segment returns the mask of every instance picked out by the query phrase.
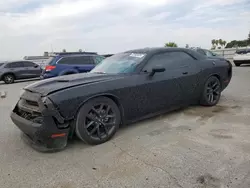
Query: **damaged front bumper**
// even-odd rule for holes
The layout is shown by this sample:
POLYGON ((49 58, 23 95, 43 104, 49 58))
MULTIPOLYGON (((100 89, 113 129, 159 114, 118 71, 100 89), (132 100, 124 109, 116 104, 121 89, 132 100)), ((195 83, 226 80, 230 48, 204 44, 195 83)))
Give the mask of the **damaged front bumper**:
POLYGON ((65 122, 63 118, 58 111, 55 106, 49 98, 42 98, 39 93, 34 93, 27 91, 25 91, 11 113, 11 118, 15 125, 24 133, 24 137, 27 142, 35 149, 42 152, 60 150, 66 147, 69 133, 70 129, 69 127, 69 123, 65 122))

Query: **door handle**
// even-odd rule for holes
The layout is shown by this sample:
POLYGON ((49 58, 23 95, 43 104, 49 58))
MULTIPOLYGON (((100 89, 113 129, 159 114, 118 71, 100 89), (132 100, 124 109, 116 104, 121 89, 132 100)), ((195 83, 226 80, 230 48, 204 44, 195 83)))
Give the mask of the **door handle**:
POLYGON ((188 72, 184 72, 181 74, 185 75, 189 73, 188 72))

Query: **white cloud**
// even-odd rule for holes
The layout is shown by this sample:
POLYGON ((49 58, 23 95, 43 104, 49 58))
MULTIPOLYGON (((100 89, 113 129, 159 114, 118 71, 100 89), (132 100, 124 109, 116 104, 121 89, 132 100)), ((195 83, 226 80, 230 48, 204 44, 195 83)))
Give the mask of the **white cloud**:
POLYGON ((247 9, 238 14, 228 13, 222 9, 213 9, 227 5, 234 5, 235 0, 213 0, 206 2, 199 0, 113 0, 56 0, 46 1, 30 0, 0 0, 0 59, 7 58, 21 58, 26 55, 41 55, 45 51, 51 50, 51 44, 54 50, 58 51, 65 48, 69 51, 81 49, 95 51, 102 53, 111 53, 139 47, 161 46, 168 41, 175 41, 180 45, 184 46, 188 43, 192 46, 201 46, 206 48, 210 47, 211 39, 216 38, 223 38, 223 40, 243 39, 247 34, 250 29, 250 13, 247 9), (195 6, 190 6, 186 12, 181 11, 181 8, 190 5, 192 1, 195 6), (39 6, 28 8, 31 1, 33 3, 40 2, 39 6), (16 8, 19 7, 18 11, 11 11, 16 8), (21 10, 25 4, 25 11, 21 10))
POLYGON ((210 0, 208 1, 202 1, 204 2, 200 4, 195 7, 194 10, 195 10, 208 7, 213 6, 222 6, 229 5, 233 5, 237 3, 245 3, 249 0, 210 0))

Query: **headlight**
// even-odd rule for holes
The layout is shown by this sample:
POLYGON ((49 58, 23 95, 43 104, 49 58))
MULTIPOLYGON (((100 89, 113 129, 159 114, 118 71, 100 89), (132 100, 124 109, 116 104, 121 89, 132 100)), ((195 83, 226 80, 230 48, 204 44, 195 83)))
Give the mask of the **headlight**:
POLYGON ((25 90, 23 89, 21 89, 19 96, 20 97, 24 94, 25 90))

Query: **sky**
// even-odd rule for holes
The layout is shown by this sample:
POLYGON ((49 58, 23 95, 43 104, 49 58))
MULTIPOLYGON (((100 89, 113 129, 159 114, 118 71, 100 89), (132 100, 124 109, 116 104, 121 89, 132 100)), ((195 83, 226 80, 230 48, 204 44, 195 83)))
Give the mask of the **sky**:
POLYGON ((100 53, 115 53, 138 48, 164 46, 165 42, 174 41, 182 48, 186 45, 207 48, 211 48, 211 40, 220 38, 227 41, 246 39, 250 29, 250 0, 0 0, 0 59, 11 59, 22 58, 29 55, 42 55, 44 51, 61 51, 65 49, 68 51, 75 51, 81 49, 87 51, 94 51, 100 53))

